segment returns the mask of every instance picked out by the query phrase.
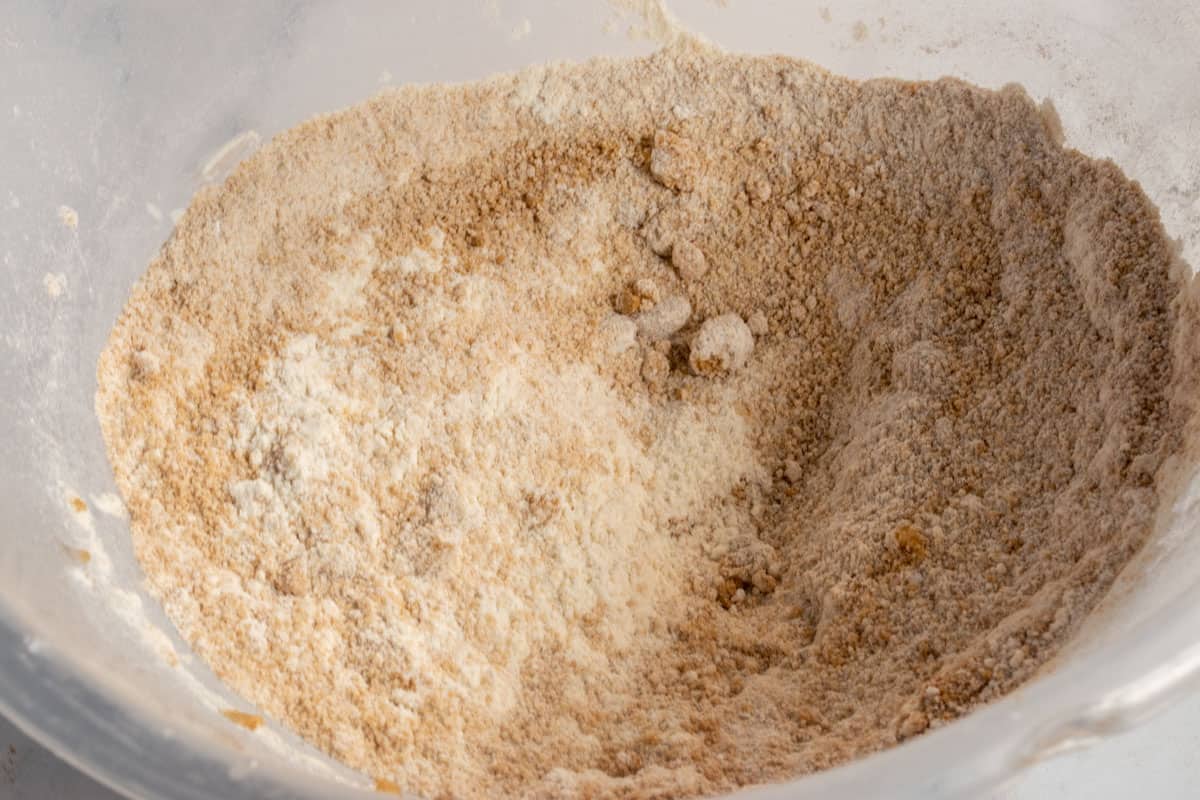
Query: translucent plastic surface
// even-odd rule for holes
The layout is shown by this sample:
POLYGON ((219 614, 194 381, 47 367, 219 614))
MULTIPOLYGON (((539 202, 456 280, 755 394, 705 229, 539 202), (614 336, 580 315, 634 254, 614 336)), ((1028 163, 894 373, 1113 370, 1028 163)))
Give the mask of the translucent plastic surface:
MULTIPOLYGON (((329 762, 272 724, 253 733, 232 725, 217 709, 245 707, 192 658, 140 584, 92 409, 95 360, 133 282, 171 229, 171 212, 262 139, 311 115, 362 100, 385 82, 471 80, 538 61, 647 52, 654 43, 626 35, 634 19, 598 2, 323 3, 288 0, 190 3, 6 3, 0 31, 0 434, 0 709, 73 764, 115 787, 139 797, 367 797, 369 781, 329 762)), ((837 2, 679 0, 671 5, 685 25, 730 50, 792 54, 854 76, 961 77, 993 88, 1016 80, 1058 108, 1070 146, 1112 157, 1145 186, 1190 263, 1200 263, 1200 17, 1195 2, 837 2)), ((972 716, 877 756, 789 784, 748 790, 753 797, 973 797, 1036 759, 1130 724, 1169 700, 1200 672, 1200 491, 1186 486, 1152 541, 1058 670, 972 716)))

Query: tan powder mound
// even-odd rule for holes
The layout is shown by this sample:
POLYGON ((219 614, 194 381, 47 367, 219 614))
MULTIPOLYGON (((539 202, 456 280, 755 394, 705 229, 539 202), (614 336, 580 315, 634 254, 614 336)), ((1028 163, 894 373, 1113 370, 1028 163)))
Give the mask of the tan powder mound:
POLYGON ((429 797, 684 797, 798 776, 890 745, 948 721, 1026 681, 1075 629, 1150 531, 1163 461, 1182 447, 1196 369, 1194 332, 1180 327, 1182 271, 1149 201, 1115 166, 1060 147, 1055 123, 1015 87, 992 93, 961 83, 850 82, 798 61, 679 50, 640 60, 539 68, 473 85, 402 88, 280 135, 220 185, 201 191, 134 292, 101 359, 98 411, 148 582, 195 651, 231 686, 332 756, 382 781, 429 797))

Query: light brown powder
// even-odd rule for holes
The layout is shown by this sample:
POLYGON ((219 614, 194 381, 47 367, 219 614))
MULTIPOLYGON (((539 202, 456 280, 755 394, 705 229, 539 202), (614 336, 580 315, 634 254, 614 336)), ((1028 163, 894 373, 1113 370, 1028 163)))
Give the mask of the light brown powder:
POLYGON ((989 92, 959 82, 848 81, 801 62, 678 49, 641 60, 539 68, 466 86, 407 87, 287 131, 195 200, 129 300, 101 360, 97 408, 145 573, 179 630, 218 675, 267 713, 384 786, 436 797, 680 797, 788 778, 879 749, 950 720, 1026 681, 1076 627, 1149 532, 1161 462, 1181 447, 1195 373, 1195 333, 1180 324, 1180 272, 1152 205, 1116 167, 1061 148, 1054 126, 1018 88, 989 92))

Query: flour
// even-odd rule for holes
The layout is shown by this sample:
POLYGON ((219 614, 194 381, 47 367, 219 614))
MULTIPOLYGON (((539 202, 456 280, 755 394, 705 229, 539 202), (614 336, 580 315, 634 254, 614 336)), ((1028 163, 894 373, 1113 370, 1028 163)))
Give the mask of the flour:
POLYGON ((529 36, 532 32, 532 22, 529 18, 524 18, 514 26, 509 35, 510 41, 519 41, 529 36))
POLYGON ((628 32, 631 38, 652 40, 662 45, 678 45, 684 42, 699 42, 703 41, 697 34, 685 28, 667 6, 664 0, 611 0, 611 5, 618 9, 629 11, 640 17, 642 23, 629 26, 628 32))
MULTIPOLYGON (((1196 390, 1195 313, 1152 205, 1116 167, 1063 149, 1050 121, 1019 89, 989 92, 960 83, 851 82, 795 60, 721 55, 691 45, 639 60, 542 67, 465 86, 404 87, 285 132, 195 199, 137 287, 100 360, 97 411, 149 585, 194 651, 247 700, 386 789, 462 797, 679 797, 794 777, 879 749, 947 722, 1027 681, 1077 627, 1151 529, 1160 463, 1183 446, 1196 390)), ((216 177, 230 153, 258 145, 253 137, 231 141, 204 171, 216 177)), ((236 711, 229 719, 261 736, 260 717, 236 711)))
POLYGON ((120 497, 113 493, 105 492, 92 496, 92 504, 103 513, 111 516, 123 519, 127 518, 127 513, 123 503, 120 497))
POLYGON ((67 288, 67 279, 65 273, 46 273, 43 277, 43 285, 48 296, 54 299, 62 296, 67 288))
POLYGON ((742 369, 749 360, 754 344, 753 334, 749 326, 736 314, 723 314, 705 320, 692 342, 689 351, 689 365, 697 375, 720 374, 742 369))

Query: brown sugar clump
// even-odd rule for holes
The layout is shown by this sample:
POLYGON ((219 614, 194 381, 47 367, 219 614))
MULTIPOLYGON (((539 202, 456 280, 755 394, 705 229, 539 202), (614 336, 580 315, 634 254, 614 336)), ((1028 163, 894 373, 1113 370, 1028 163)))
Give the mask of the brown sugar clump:
POLYGON ((263 724, 263 720, 260 716, 233 709, 226 709, 221 711, 221 714, 234 723, 251 731, 257 730, 263 724))

